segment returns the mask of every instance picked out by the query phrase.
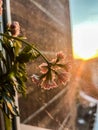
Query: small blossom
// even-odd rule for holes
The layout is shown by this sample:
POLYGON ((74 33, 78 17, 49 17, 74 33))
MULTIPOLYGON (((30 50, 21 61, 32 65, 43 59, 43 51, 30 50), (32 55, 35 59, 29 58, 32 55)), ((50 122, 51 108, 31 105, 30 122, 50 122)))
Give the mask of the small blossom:
POLYGON ((55 81, 53 80, 43 80, 41 84, 41 88, 48 89, 46 90, 52 89, 58 87, 55 81))
POLYGON ((67 72, 62 72, 58 74, 57 75, 57 83, 59 84, 63 84, 64 85, 68 82, 70 78, 70 74, 67 72))
POLYGON ((3 1, 1 0, 0 1, 0 8, 3 4, 3 1))
POLYGON ((58 59, 52 59, 50 63, 55 64, 57 60, 58 59))
POLYGON ((66 84, 70 79, 70 72, 69 72, 71 67, 71 63, 69 61, 65 60, 65 56, 64 56, 63 52, 59 52, 58 51, 57 56, 56 58, 51 60, 48 65, 48 63, 43 63, 39 66, 41 74, 41 76, 40 77, 36 77, 34 74, 33 79, 32 81, 36 83, 42 87, 43 88, 48 90, 54 88, 58 87, 58 85, 66 85, 66 84))
POLYGON ((39 76, 34 74, 31 76, 31 78, 33 83, 38 84, 39 84, 40 80, 39 76))
POLYGON ((9 30, 10 28, 11 34, 15 37, 17 37, 20 33, 20 27, 19 22, 15 21, 13 22, 11 23, 13 24, 8 24, 9 30))
POLYGON ((11 29, 19 29, 20 25, 19 26, 19 22, 15 21, 14 20, 10 26, 11 29))
POLYGON ((3 2, 4 1, 0 0, 0 15, 2 15, 3 7, 2 9, 3 2))
POLYGON ((63 52, 61 51, 56 54, 56 58, 52 59, 51 62, 52 64, 56 64, 58 62, 62 60, 64 60, 65 57, 63 52))
POLYGON ((60 60, 64 59, 65 57, 63 52, 61 51, 57 53, 57 59, 60 60))
POLYGON ((65 68, 68 73, 72 68, 71 62, 67 62, 65 65, 65 68))
POLYGON ((48 71, 48 64, 47 63, 43 63, 38 67, 40 68, 40 72, 43 74, 47 73, 48 71))
POLYGON ((0 17, 2 14, 3 8, 1 6, 0 9, 0 17))

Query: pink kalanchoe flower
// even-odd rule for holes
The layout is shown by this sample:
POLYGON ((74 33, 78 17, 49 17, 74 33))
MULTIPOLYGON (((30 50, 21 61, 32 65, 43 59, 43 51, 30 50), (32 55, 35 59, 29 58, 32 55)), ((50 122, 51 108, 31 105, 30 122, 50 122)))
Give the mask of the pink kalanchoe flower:
POLYGON ((31 78, 32 82, 36 84, 39 84, 40 80, 39 76, 34 74, 31 76, 31 78))
POLYGON ((20 33, 20 27, 19 23, 20 22, 14 21, 10 24, 8 24, 8 26, 11 32, 12 36, 17 37, 20 33))
POLYGON ((43 64, 39 65, 40 71, 42 74, 46 74, 48 71, 48 64, 46 63, 41 63, 43 64))
POLYGON ((72 68, 72 66, 71 62, 67 62, 65 65, 65 68, 68 73, 72 68))
POLYGON ((2 14, 3 8, 1 6, 0 9, 0 17, 2 14))
POLYGON ((13 21, 10 27, 12 28, 10 29, 19 29, 20 25, 19 26, 19 22, 15 21, 13 21))
POLYGON ((3 7, 2 9, 3 2, 4 1, 0 0, 0 15, 2 15, 3 7))
POLYGON ((58 87, 55 81, 53 80, 43 80, 41 84, 41 88, 47 89, 47 90, 51 89, 56 88, 58 87))
POLYGON ((55 64, 57 59, 52 59, 50 63, 55 64))
POLYGON ((57 53, 57 59, 60 60, 64 59, 65 57, 63 52, 61 51, 57 53))
POLYGON ((67 85, 65 84, 69 81, 70 77, 70 74, 67 72, 59 72, 61 73, 57 74, 57 83, 60 84, 67 85))
POLYGON ((3 4, 3 1, 1 0, 0 1, 0 8, 3 4))

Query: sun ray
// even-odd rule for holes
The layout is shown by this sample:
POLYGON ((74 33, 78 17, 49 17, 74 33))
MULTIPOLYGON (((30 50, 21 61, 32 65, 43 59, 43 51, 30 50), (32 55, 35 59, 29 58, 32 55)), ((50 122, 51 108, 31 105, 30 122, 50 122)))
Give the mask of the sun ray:
POLYGON ((98 24, 92 25, 94 24, 90 24, 84 23, 86 24, 81 24, 74 27, 73 34, 73 52, 74 58, 80 58, 86 60, 91 58, 98 57, 98 35, 97 37, 98 31, 98 24))

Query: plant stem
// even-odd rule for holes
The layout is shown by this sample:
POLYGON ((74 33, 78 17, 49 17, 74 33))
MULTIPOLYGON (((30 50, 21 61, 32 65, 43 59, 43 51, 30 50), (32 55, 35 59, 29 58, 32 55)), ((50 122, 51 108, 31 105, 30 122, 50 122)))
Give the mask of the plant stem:
POLYGON ((5 113, 3 114, 4 116, 5 126, 5 130, 11 130, 11 126, 12 122, 10 118, 9 119, 5 113))
POLYGON ((18 37, 14 37, 7 34, 0 33, 1 36, 4 36, 10 39, 11 38, 12 39, 16 39, 14 40, 20 41, 25 44, 31 47, 41 55, 43 59, 48 63, 46 64, 50 64, 48 60, 41 52, 42 51, 40 51, 34 46, 27 42, 23 40, 18 37))

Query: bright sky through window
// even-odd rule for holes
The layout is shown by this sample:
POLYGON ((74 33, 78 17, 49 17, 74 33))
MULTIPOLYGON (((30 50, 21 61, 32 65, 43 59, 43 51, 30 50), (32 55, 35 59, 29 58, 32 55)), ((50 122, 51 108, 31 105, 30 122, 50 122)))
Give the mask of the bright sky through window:
POLYGON ((93 24, 95 25, 89 24, 79 24, 81 25, 76 25, 78 26, 74 27, 73 32, 73 43, 74 41, 73 48, 73 53, 75 58, 81 58, 85 59, 85 60, 93 57, 97 57, 98 55, 98 24, 93 24))
POLYGON ((86 60, 87 59, 95 57, 98 57, 98 7, 97 9, 98 5, 98 0, 93 0, 95 1, 89 0, 70 0, 71 19, 72 26, 72 30, 73 46, 73 50, 74 58, 81 58, 86 60))

